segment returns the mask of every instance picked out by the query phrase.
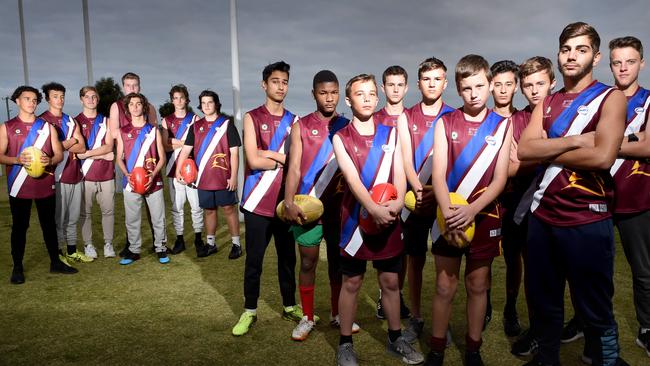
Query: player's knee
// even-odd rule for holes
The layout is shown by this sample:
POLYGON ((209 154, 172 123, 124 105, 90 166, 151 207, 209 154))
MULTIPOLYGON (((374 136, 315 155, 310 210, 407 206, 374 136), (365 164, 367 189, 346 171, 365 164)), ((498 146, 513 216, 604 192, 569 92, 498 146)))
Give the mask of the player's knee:
POLYGON ((231 205, 229 206, 223 206, 224 215, 225 214, 227 215, 231 215, 235 212, 234 207, 236 206, 231 205))
POLYGON ((440 278, 443 276, 438 276, 436 283, 436 296, 443 299, 450 301, 452 300, 457 290, 458 280, 453 278, 440 278))
POLYGON ((467 292, 470 295, 479 296, 485 294, 489 286, 489 280, 484 276, 467 276, 465 285, 467 292))
POLYGON ((301 271, 304 272, 310 272, 314 271, 316 267, 317 261, 312 258, 307 257, 303 257, 302 259, 301 257, 301 271))
POLYGON ((343 283, 343 289, 349 292, 356 292, 360 289, 362 282, 362 276, 355 276, 351 277, 348 277, 344 278, 343 283))

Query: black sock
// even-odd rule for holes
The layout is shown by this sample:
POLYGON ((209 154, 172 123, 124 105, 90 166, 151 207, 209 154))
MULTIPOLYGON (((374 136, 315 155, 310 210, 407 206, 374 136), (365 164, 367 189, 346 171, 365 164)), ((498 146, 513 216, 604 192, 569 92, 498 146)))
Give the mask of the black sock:
POLYGON ((350 335, 346 336, 342 335, 340 335, 339 345, 341 345, 347 343, 353 343, 352 336, 350 335))
POLYGON ((68 255, 72 255, 73 254, 76 252, 76 246, 74 246, 68 245, 67 247, 67 251, 68 255))
POLYGON ((199 233, 195 233, 195 241, 199 241, 202 240, 201 236, 201 232, 197 232, 199 233))
POLYGON ((183 235, 177 235, 177 240, 183 240, 183 238, 184 240, 183 235))
POLYGON ((512 294, 508 294, 507 297, 506 304, 504 308, 504 315, 512 317, 516 315, 516 295, 512 294))
POLYGON ((402 334, 401 329, 394 330, 388 329, 388 334, 389 340, 391 343, 396 341, 402 334))

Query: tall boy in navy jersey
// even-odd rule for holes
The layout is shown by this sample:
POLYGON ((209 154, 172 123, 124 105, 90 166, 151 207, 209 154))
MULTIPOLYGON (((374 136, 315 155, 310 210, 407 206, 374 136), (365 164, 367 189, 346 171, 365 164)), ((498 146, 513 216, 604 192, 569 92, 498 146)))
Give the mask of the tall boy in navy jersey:
POLYGON ((429 235, 435 212, 435 198, 431 186, 432 162, 433 164, 434 126, 442 116, 455 110, 442 102, 442 94, 447 85, 446 66, 442 61, 436 58, 429 58, 420 63, 418 70, 418 87, 421 93, 421 101, 405 111, 400 115, 397 125, 401 145, 404 168, 408 184, 415 193, 416 199, 416 209, 413 213, 403 208, 401 215, 403 223, 403 228, 406 258, 408 262, 407 271, 409 286, 410 308, 412 315, 404 332, 405 339, 409 342, 415 342, 422 332, 424 324, 420 306, 422 285, 422 274, 426 258, 429 235), (428 185, 429 189, 424 188, 428 185))
POLYGON ((527 250, 527 273, 528 291, 535 316, 540 348, 531 365, 559 365, 559 349, 563 318, 565 281, 569 282, 577 315, 582 318, 585 328, 585 356, 590 357, 593 365, 622 365, 627 363, 619 359, 618 333, 612 307, 613 282, 614 241, 611 213, 613 201, 613 182, 608 170, 614 162, 622 140, 625 123, 625 97, 622 92, 593 80, 592 70, 600 60, 600 38, 594 27, 582 22, 566 25, 559 38, 558 66, 564 80, 564 88, 547 98, 535 107, 528 127, 524 130, 518 148, 518 159, 548 162, 545 170, 540 174, 530 209, 527 250))
POLYGON ((435 197, 445 219, 445 231, 440 233, 437 224, 433 224, 432 235, 434 242, 432 248, 436 270, 436 291, 433 302, 431 350, 427 360, 427 365, 442 365, 447 341, 445 336, 451 313, 452 300, 457 290, 462 256, 466 256, 465 284, 467 295, 467 323, 465 365, 483 365, 480 353, 489 282, 489 269, 494 257, 500 255, 501 226, 500 205, 496 199, 503 189, 506 181, 511 135, 510 120, 491 111, 486 106, 492 86, 489 65, 483 57, 476 55, 466 55, 456 64, 455 77, 457 89, 463 100, 463 107, 445 115, 435 128, 432 176, 435 197), (476 222, 475 236, 468 246, 462 249, 452 245, 458 235, 464 236, 464 227, 476 222), (462 206, 450 204, 449 192, 455 192, 465 198, 469 204, 462 206))
POLYGON ((616 161, 610 170, 615 182, 615 194, 614 217, 621 238, 621 242, 632 271, 633 279, 634 301, 639 328, 636 342, 650 357, 650 232, 647 228, 650 224, 650 185, 650 166, 647 161, 650 156, 650 136, 646 136, 647 125, 650 114, 650 91, 639 86, 638 77, 644 66, 642 42, 635 37, 629 36, 615 39, 609 42, 610 56, 610 66, 617 87, 628 98, 625 137, 616 161))

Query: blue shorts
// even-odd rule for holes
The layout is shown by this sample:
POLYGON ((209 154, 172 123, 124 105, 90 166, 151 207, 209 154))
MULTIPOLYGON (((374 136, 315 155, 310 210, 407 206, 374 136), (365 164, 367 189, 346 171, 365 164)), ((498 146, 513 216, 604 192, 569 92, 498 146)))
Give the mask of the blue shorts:
POLYGON ((238 197, 236 191, 224 190, 207 190, 197 189, 198 193, 199 202, 199 206, 204 209, 214 209, 218 207, 228 206, 235 205, 239 202, 238 197))

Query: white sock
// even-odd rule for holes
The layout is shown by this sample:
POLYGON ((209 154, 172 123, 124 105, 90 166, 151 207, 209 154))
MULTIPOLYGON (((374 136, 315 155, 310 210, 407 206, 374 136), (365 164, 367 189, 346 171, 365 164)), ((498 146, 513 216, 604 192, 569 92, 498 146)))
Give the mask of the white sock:
POLYGON ((213 235, 207 235, 207 244, 211 246, 214 246, 215 244, 215 236, 213 235))
POLYGON ((235 245, 240 246, 240 236, 233 236, 232 235, 231 240, 234 246, 235 245))
POLYGON ((256 315, 256 309, 244 309, 246 313, 247 312, 251 313, 255 315, 256 315))

